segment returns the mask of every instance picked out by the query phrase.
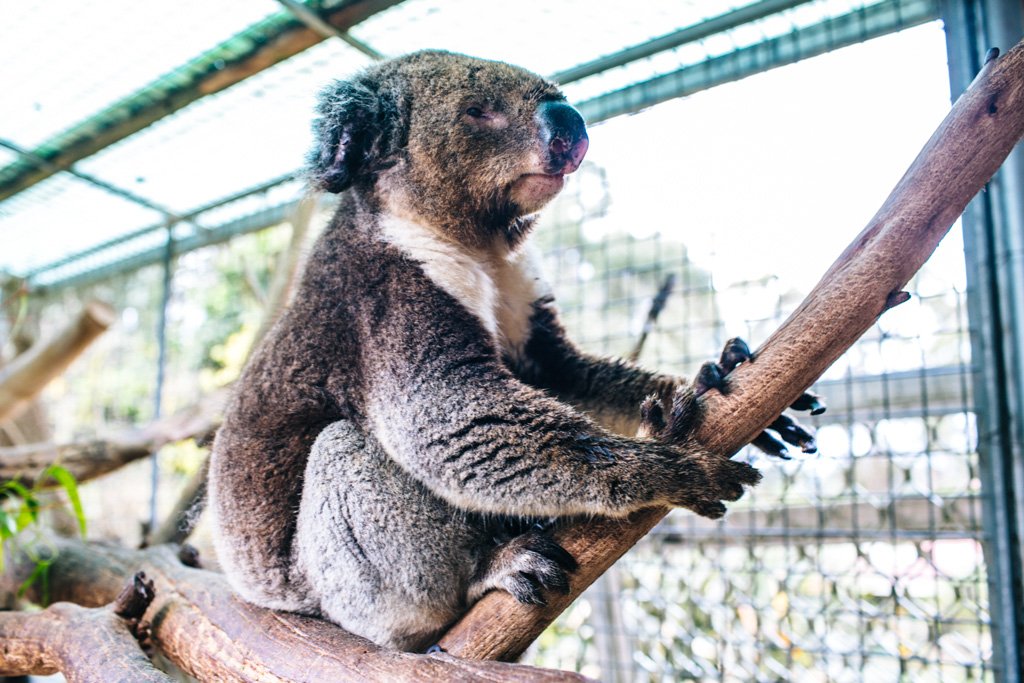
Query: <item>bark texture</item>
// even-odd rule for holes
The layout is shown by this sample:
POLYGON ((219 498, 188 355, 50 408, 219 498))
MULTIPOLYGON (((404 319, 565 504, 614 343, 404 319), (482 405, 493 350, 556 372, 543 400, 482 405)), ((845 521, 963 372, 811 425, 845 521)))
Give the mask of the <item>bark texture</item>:
MULTIPOLYGON (((420 655, 384 650, 325 621, 255 607, 236 598, 221 574, 186 567, 177 559, 174 547, 160 546, 139 551, 56 538, 57 555, 51 568, 51 597, 88 606, 102 605, 117 598, 127 577, 140 567, 153 582, 155 596, 145 613, 153 645, 182 670, 203 681, 257 681, 274 682, 312 681, 374 681, 399 683, 405 681, 481 681, 560 682, 588 680, 576 674, 494 662, 465 661, 445 654, 420 655)), ((26 557, 15 557, 0 580, 0 594, 14 590, 32 569, 26 557)), ((105 678, 98 676, 79 680, 161 680, 142 678, 105 678)), ((62 634, 71 643, 85 636, 76 631, 62 634)), ((60 610, 83 610, 73 605, 63 605, 60 610)), ((90 659, 82 669, 98 664, 90 659)))
POLYGON ((41 612, 0 612, 0 675, 47 675, 62 672, 69 683, 109 681, 129 681, 141 683, 169 683, 172 679, 154 667, 137 643, 138 621, 153 599, 152 585, 141 573, 135 575, 110 606, 88 608, 65 602, 56 603, 41 612))

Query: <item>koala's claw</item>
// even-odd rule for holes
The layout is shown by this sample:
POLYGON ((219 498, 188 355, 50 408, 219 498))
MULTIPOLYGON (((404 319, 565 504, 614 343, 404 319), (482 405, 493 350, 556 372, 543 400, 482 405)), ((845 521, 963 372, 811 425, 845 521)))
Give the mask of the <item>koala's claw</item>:
POLYGON ((819 415, 825 412, 827 407, 818 395, 811 392, 804 392, 798 399, 791 404, 792 409, 800 411, 809 411, 811 415, 819 415))
POLYGON ((731 502, 737 500, 743 495, 746 486, 755 486, 761 479, 761 473, 747 463, 725 459, 711 454, 704 456, 707 460, 704 486, 694 486, 699 495, 685 500, 678 500, 677 504, 690 509, 699 515, 713 519, 721 518, 726 513, 726 507, 723 501, 731 502))
POLYGON ((717 501, 702 501, 693 507, 693 511, 697 514, 710 519, 719 519, 723 517, 727 510, 726 506, 722 503, 717 501))
POLYGON ((817 448, 814 435, 793 419, 784 414, 778 417, 769 427, 779 433, 783 440, 787 443, 800 447, 803 452, 808 453, 813 453, 817 452, 817 448))
POLYGON ((709 361, 704 363, 699 370, 693 382, 693 391, 697 398, 711 389, 717 389, 722 393, 728 393, 728 384, 725 377, 741 363, 754 361, 754 356, 745 341, 738 337, 727 340, 718 362, 709 361))
POLYGON ((742 338, 735 337, 728 340, 724 347, 719 361, 723 374, 727 374, 742 362, 753 361, 754 357, 747 344, 742 338))
POLYGON ((786 460, 792 459, 786 444, 770 432, 763 431, 750 443, 766 454, 786 460))
POLYGON ((711 389, 717 389, 725 393, 726 384, 723 369, 720 365, 712 361, 708 361, 701 366, 693 382, 693 393, 697 398, 711 389))

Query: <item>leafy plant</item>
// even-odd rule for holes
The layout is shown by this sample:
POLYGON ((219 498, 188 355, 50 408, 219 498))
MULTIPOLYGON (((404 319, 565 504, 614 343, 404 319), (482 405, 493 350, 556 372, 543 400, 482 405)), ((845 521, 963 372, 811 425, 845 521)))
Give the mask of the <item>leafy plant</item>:
POLYGON ((45 604, 49 600, 48 571, 58 552, 41 534, 36 542, 22 543, 26 533, 38 528, 43 507, 40 494, 55 483, 64 490, 82 536, 86 535, 86 522, 76 480, 67 469, 59 465, 51 465, 43 470, 31 488, 15 480, 9 480, 0 484, 0 571, 4 571, 5 549, 8 541, 24 553, 35 565, 29 576, 19 587, 18 596, 23 595, 37 580, 41 585, 42 600, 45 604))

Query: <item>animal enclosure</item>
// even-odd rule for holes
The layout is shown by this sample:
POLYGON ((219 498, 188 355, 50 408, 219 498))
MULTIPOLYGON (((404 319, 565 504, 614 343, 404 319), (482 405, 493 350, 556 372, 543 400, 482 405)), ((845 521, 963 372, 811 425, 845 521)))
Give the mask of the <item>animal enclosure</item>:
MULTIPOLYGON (((824 416, 804 419, 818 429, 819 452, 783 461, 746 450, 765 478, 717 523, 675 511, 539 637, 523 661, 613 681, 744 680, 855 681, 1020 681, 1020 550, 1012 522, 1021 507, 1019 428, 1013 409, 1022 381, 1009 349, 1021 348, 1019 299, 1003 300, 1021 261, 1011 236, 1024 220, 1012 198, 1020 159, 970 211, 908 287, 912 299, 885 315, 815 386, 829 406, 824 416), (1005 336, 1002 361, 993 364, 993 337, 1005 336)), ((571 336, 587 351, 628 356, 644 338, 638 361, 649 368, 689 375, 734 335, 758 344, 778 327, 870 216, 948 108, 949 94, 967 87, 983 32, 964 18, 1007 11, 1008 3, 887 1, 878 3, 800 3, 699 43, 701 55, 671 50, 678 72, 659 64, 648 81, 634 83, 628 65, 566 89, 593 121, 590 155, 534 233, 571 336), (782 69, 747 60, 768 43, 782 69), (655 323, 647 320, 658 291, 668 292, 655 323), (684 98, 663 102, 666 85, 684 98), (725 63, 735 70, 729 78, 714 75, 725 63)), ((252 192, 221 177, 211 188, 149 185, 178 211, 207 207, 188 219, 140 231, 124 206, 116 224, 128 226, 107 245, 78 255, 35 253, 30 268, 4 258, 0 270, 27 277, 25 290, 4 294, 5 312, 25 295, 37 336, 45 337, 92 297, 111 303, 121 318, 44 396, 59 441, 75 441, 99 425, 141 424, 188 406, 234 377, 269 303, 301 189, 290 167, 252 169, 252 192), (163 392, 153 406, 159 366, 163 392)), ((208 142, 257 101, 279 98, 337 75, 324 72, 333 41, 253 78, 244 97, 231 90, 204 112, 185 109, 147 138, 127 138, 140 149, 102 151, 87 172, 116 175, 132 164, 159 177, 142 157, 158 157, 195 130, 208 142)), ((93 535, 138 542, 140 520, 163 520, 206 451, 189 440, 164 447, 157 462, 158 496, 149 494, 149 462, 138 462, 81 488, 93 535)), ((59 201, 105 191, 64 173, 0 202, 0 241, 36 224, 59 201)), ((385 48, 417 22, 398 18, 403 7, 429 26, 429 4, 408 0, 360 36, 385 48)), ((32 162, 11 153, 0 158, 0 181, 32 162)), ((0 326, 5 341, 18 319, 7 315, 0 326)), ((315 234, 326 208, 322 203, 309 231, 315 234)), ((193 537, 202 549, 203 523, 193 537)))

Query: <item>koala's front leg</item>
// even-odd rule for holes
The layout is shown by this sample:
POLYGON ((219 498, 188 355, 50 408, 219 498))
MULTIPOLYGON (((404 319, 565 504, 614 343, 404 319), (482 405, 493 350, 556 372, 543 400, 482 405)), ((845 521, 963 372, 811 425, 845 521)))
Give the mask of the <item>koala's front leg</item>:
POLYGON ((648 371, 628 361, 615 358, 594 356, 579 349, 568 336, 560 320, 553 298, 548 297, 535 301, 529 339, 523 350, 523 356, 510 363, 525 382, 551 392, 560 399, 580 409, 608 429, 625 436, 634 436, 639 425, 638 405, 649 395, 656 394, 668 402, 676 388, 686 383, 680 378, 648 371))

